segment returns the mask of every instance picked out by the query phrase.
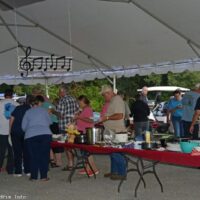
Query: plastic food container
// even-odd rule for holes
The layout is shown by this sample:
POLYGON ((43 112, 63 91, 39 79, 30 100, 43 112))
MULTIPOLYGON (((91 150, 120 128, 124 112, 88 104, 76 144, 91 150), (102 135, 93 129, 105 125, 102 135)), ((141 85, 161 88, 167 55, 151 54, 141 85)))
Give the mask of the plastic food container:
POLYGON ((117 133, 115 136, 115 140, 121 143, 124 143, 128 141, 128 134, 126 133, 117 133))

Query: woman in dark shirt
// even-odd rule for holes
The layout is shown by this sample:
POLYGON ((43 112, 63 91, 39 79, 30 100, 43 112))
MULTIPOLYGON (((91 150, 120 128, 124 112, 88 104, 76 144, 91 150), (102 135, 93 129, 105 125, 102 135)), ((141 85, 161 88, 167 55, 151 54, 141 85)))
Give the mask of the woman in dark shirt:
POLYGON ((23 131, 21 126, 23 118, 27 110, 28 110, 32 107, 30 105, 33 100, 33 96, 28 95, 26 99, 26 103, 23 105, 17 106, 13 112, 12 111, 10 122, 11 137, 13 148, 14 156, 15 172, 15 176, 19 176, 18 177, 22 176, 22 162, 24 166, 24 173, 28 175, 29 175, 30 171, 29 160, 29 158, 27 154, 27 150, 24 143, 24 131, 23 131))
POLYGON ((136 137, 140 135, 145 133, 149 128, 149 124, 148 117, 150 113, 150 110, 148 106, 145 102, 141 100, 141 96, 139 93, 136 97, 136 100, 134 104, 133 105, 132 111, 134 119, 135 136, 136 137))

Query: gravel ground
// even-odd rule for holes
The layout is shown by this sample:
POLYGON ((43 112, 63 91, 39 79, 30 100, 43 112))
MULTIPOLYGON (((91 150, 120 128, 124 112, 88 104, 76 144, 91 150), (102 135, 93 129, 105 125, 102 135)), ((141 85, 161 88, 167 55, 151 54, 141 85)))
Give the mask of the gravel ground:
POLYGON ((134 198, 134 188, 138 179, 138 175, 134 173, 129 174, 127 181, 122 185, 120 194, 117 191, 118 181, 111 181, 110 179, 102 177, 104 173, 108 172, 109 168, 109 158, 106 156, 96 156, 95 159, 98 166, 101 171, 96 180, 93 178, 87 178, 87 176, 75 174, 71 185, 67 180, 68 172, 61 171, 61 168, 51 169, 49 174, 50 180, 49 182, 42 182, 38 181, 34 182, 29 181, 27 176, 19 177, 14 177, 5 173, 0 173, 0 199, 13 199, 40 200, 102 200, 106 199, 113 200, 128 200, 132 199, 145 200, 200 200, 200 170, 198 169, 185 168, 168 165, 157 165, 157 171, 164 187, 164 193, 161 193, 160 188, 154 177, 150 174, 144 177, 148 186, 145 190, 141 184, 141 186, 138 191, 138 197, 134 198))

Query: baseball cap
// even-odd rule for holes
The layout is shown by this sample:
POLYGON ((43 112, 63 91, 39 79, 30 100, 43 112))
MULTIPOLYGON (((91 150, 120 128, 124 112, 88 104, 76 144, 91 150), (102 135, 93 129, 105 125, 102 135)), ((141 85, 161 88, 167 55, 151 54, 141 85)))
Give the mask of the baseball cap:
POLYGON ((113 91, 113 88, 109 85, 103 85, 101 89, 100 95, 101 94, 103 94, 107 92, 113 91))

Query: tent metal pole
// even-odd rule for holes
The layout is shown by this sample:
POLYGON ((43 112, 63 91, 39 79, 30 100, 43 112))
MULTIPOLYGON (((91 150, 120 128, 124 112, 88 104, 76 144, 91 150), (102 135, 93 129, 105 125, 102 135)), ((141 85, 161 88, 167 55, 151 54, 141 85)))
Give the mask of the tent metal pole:
POLYGON ((195 46, 200 49, 200 45, 196 42, 182 33, 171 26, 167 23, 163 21, 163 20, 159 18, 148 10, 142 6, 134 0, 129 1, 138 8, 144 12, 157 21, 169 29, 173 32, 180 36, 182 38, 187 41, 191 41, 189 42, 191 43, 195 46))
POLYGON ((113 78, 113 90, 116 95, 117 93, 116 80, 116 75, 114 75, 113 78))
POLYGON ((96 69, 101 72, 103 76, 105 76, 106 79, 113 85, 114 84, 112 80, 98 67, 92 59, 93 58, 88 57, 88 58, 93 65, 95 69, 96 69))
POLYGON ((12 50, 17 48, 17 46, 12 47, 7 49, 3 49, 5 50, 0 51, 0 54, 6 53, 7 52, 12 51, 12 50))
POLYGON ((0 19, 5 26, 5 27, 12 37, 17 43, 17 44, 22 50, 23 52, 24 50, 24 54, 26 52, 22 44, 20 43, 15 35, 7 24, 3 17, 0 15, 0 19))
MULTIPOLYGON (((14 27, 12 26, 16 27, 14 26, 21 27, 33 28, 37 28, 37 26, 35 25, 31 25, 19 24, 15 24, 17 25, 8 23, 6 24, 10 27, 14 27)), ((6 26, 2 23, 0 23, 0 26, 6 26)))
POLYGON ((37 23, 32 19, 23 14, 17 10, 13 8, 13 7, 1 0, 0 0, 0 4, 1 4, 9 9, 11 9, 11 11, 16 13, 16 14, 20 16, 26 20, 30 22, 36 26, 49 34, 54 37, 66 44, 70 46, 79 52, 88 57, 88 56, 90 57, 98 63, 102 65, 103 66, 107 67, 107 68, 112 70, 112 68, 111 67, 100 60, 92 55, 88 53, 82 49, 66 40, 60 36, 43 26, 38 23, 37 23))
POLYGON ((189 46, 198 57, 200 57, 200 55, 198 51, 193 47, 190 41, 187 41, 187 43, 189 46))
POLYGON ((48 78, 45 78, 45 91, 46 97, 50 98, 49 97, 49 89, 48 82, 48 78))

